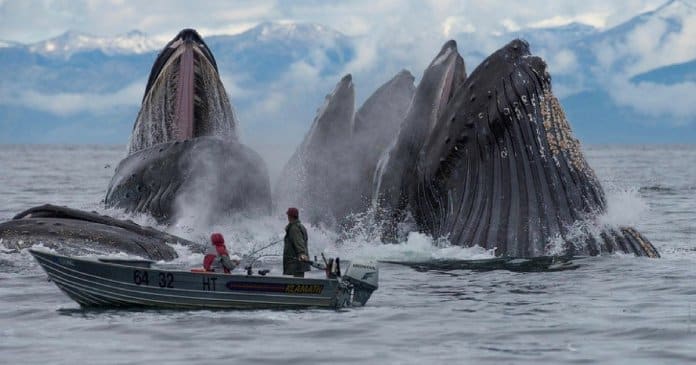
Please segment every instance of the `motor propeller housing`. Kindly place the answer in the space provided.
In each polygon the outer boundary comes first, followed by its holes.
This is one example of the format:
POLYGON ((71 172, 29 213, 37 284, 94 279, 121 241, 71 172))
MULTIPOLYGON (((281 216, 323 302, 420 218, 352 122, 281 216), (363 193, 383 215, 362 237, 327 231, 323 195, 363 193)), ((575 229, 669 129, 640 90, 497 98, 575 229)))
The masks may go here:
POLYGON ((354 289, 353 296, 353 304, 357 304, 364 305, 370 297, 373 291, 377 290, 378 286, 378 269, 376 263, 372 261, 359 262, 351 262, 342 277, 344 280, 353 285, 354 289))

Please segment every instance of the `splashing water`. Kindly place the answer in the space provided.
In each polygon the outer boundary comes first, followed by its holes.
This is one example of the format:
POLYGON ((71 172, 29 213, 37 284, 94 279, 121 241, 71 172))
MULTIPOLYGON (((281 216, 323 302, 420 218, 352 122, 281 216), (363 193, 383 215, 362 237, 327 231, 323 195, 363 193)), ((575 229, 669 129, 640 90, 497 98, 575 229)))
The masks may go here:
MULTIPOLYGON (((472 260, 494 258, 495 249, 487 250, 478 246, 466 247, 452 245, 446 238, 436 238, 420 232, 410 232, 400 243, 384 244, 381 240, 382 224, 375 219, 377 209, 373 208, 364 213, 351 215, 350 220, 350 228, 340 234, 326 227, 306 225, 309 236, 310 257, 325 255, 329 257, 385 261, 423 262, 442 259, 461 260, 472 260)), ((258 253, 268 264, 277 265, 282 257, 284 230, 286 223, 284 214, 254 218, 235 216, 229 218, 228 223, 218 224, 211 227, 198 225, 195 220, 191 221, 181 220, 175 225, 170 227, 158 226, 152 218, 146 215, 130 216, 118 210, 111 209, 106 213, 125 219, 132 219, 140 224, 151 225, 168 232, 200 243, 204 246, 209 244, 209 237, 212 232, 219 232, 224 235, 228 249, 233 253, 243 257, 272 242, 278 243, 258 253)), ((595 222, 576 223, 569 229, 568 238, 590 234, 598 237, 603 227, 615 227, 633 224, 647 211, 648 207, 635 189, 612 189, 607 193, 608 211, 595 222)), ((170 263, 183 267, 196 267, 202 263, 203 254, 185 246, 173 244, 179 258, 170 263)), ((565 247, 566 242, 560 235, 549 240, 546 255, 561 255, 565 247)))
MULTIPOLYGON (((430 236, 419 232, 411 232, 403 242, 392 244, 383 244, 380 239, 380 225, 373 220, 369 214, 353 215, 353 224, 350 230, 341 234, 322 226, 307 225, 309 253, 310 258, 319 257, 323 254, 327 257, 339 257, 350 260, 355 259, 379 261, 383 260, 417 262, 445 259, 469 260, 490 258, 494 257, 494 251, 476 247, 463 247, 451 245, 446 239, 434 239, 430 236)), ((277 242, 266 249, 255 253, 255 257, 260 255, 267 264, 276 265, 282 260, 284 229, 287 223, 283 214, 254 218, 238 216, 229 218, 229 223, 216 225, 204 230, 185 224, 179 224, 168 229, 170 233, 207 244, 211 232, 219 232, 223 234, 229 251, 238 255, 244 257, 271 243, 277 242)), ((203 254, 195 252, 184 246, 173 245, 180 257, 173 262, 184 266, 199 266, 202 261, 203 254)))
MULTIPOLYGON (((434 238, 421 232, 411 232, 399 243, 387 244, 381 243, 381 224, 375 220, 375 209, 364 213, 351 216, 351 228, 340 234, 325 227, 308 225, 310 257, 320 257, 322 253, 327 257, 339 257, 350 260, 354 259, 384 261, 421 262, 446 259, 453 260, 472 260, 494 258, 494 249, 487 250, 477 246, 471 247, 454 246, 445 238, 434 238)), ((181 268, 198 267, 202 265, 204 253, 200 248, 208 246, 210 234, 217 231, 223 234, 230 252, 244 258, 272 242, 278 243, 254 254, 261 258, 259 265, 279 266, 282 257, 285 222, 284 214, 254 218, 239 216, 229 217, 228 223, 218 224, 211 227, 198 225, 195 221, 187 222, 183 220, 170 227, 158 225, 152 217, 144 214, 130 215, 118 209, 100 209, 101 213, 121 219, 130 219, 139 224, 154 227, 199 243, 201 247, 189 247, 174 243, 173 246, 179 257, 170 262, 158 264, 181 268)), ((635 222, 648 210, 648 206, 635 189, 613 189, 608 192, 608 211, 594 223, 587 222, 575 225, 569 229, 569 237, 591 234, 598 238, 603 227, 616 227, 635 222)), ((26 249, 21 250, 18 257, 16 252, 0 252, 0 261, 25 263, 34 261, 26 249)), ((546 255, 562 255, 566 242, 559 236, 548 240, 546 255)), ((115 258, 136 258, 126 253, 84 251, 79 256, 101 256, 115 258)), ((51 250, 48 246, 39 245, 35 247, 51 250)))
POLYGON ((645 200, 640 195, 638 189, 634 188, 629 188, 619 189, 613 188, 607 192, 607 212, 599 217, 599 222, 609 226, 634 225, 638 224, 648 211, 649 207, 645 200))

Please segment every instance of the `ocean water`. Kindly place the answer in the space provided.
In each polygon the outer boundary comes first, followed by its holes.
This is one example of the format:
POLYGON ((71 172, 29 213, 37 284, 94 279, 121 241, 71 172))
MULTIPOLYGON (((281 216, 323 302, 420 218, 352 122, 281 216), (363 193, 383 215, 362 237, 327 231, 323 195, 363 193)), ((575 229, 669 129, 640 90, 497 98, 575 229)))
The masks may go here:
MULTIPOLYGON (((380 265, 380 287, 365 307, 342 310, 244 311, 82 310, 52 284, 26 251, 0 250, 0 363, 5 364, 137 364, 149 362, 174 364, 241 363, 288 364, 379 363, 392 364, 537 364, 594 363, 657 364, 696 363, 696 146, 585 146, 585 154, 608 194, 609 210, 603 221, 614 224, 632 224, 653 242, 664 257, 651 259, 620 255, 583 259, 576 270, 533 273, 501 271, 416 271, 407 267, 385 264, 380 265)), ((123 212, 103 209, 100 203, 117 162, 125 155, 125 146, 0 146, 0 222, 31 206, 51 203, 127 217, 123 212)), ((490 255, 486 251, 436 245, 425 235, 413 234, 399 246, 374 243, 369 231, 336 245, 335 234, 314 227, 310 229, 310 254, 326 253, 376 259, 423 260, 435 258, 481 258, 490 255)), ((284 225, 282 214, 261 220, 232 222, 228 225, 211 228, 223 232, 234 250, 243 252, 280 236, 284 225)), ((173 232, 199 241, 211 230, 182 223, 172 228, 173 232)), ((201 256, 177 246, 180 257, 174 264, 184 267, 200 264, 201 256)), ((277 273, 279 264, 271 258, 266 264, 277 273)), ((141 223, 154 224, 145 217, 129 217, 141 223)))

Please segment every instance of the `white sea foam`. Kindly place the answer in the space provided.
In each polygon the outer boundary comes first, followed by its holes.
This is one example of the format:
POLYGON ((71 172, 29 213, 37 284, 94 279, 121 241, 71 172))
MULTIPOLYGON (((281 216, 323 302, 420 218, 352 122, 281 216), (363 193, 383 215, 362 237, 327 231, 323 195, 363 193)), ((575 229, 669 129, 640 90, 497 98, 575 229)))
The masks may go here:
MULTIPOLYGON (((411 232, 403 242, 392 244, 381 243, 379 231, 371 221, 363 220, 346 235, 340 235, 333 231, 324 227, 305 224, 308 231, 310 257, 321 257, 322 252, 326 257, 341 257, 345 259, 361 259, 417 262, 441 259, 480 259, 493 257, 493 250, 488 250, 478 247, 462 247, 451 245, 447 240, 441 239, 437 240, 423 233, 411 232)), ((183 224, 168 228, 169 232, 207 245, 211 232, 219 232, 223 234, 229 251, 243 257, 250 256, 271 258, 271 262, 279 261, 283 250, 284 227, 287 223, 280 214, 252 219, 240 217, 230 218, 229 224, 220 224, 203 230, 183 224), (265 246, 270 246, 265 249, 258 251, 265 246)), ((173 262, 187 266, 199 266, 202 262, 203 254, 191 251, 187 246, 173 245, 180 257, 173 262)))
MULTIPOLYGON (((452 245, 445 240, 439 240, 422 233, 412 232, 401 242, 394 244, 383 244, 380 239, 381 227, 373 223, 372 217, 356 217, 356 223, 347 234, 339 234, 323 227, 312 226, 305 223, 309 232, 310 257, 325 255, 329 257, 337 256, 347 259, 362 259, 408 261, 412 262, 442 259, 476 259, 493 257, 493 253, 478 247, 466 248, 452 245)), ((168 232, 204 245, 209 245, 211 232, 221 232, 225 237, 229 251, 243 257, 272 242, 280 242, 255 254, 267 256, 275 265, 281 260, 277 257, 282 254, 284 228, 287 223, 282 212, 269 216, 257 218, 230 217, 228 223, 211 226, 198 226, 196 222, 183 220, 170 227, 160 225, 150 216, 141 214, 131 215, 119 209, 102 209, 100 204, 92 203, 87 206, 83 203, 77 207, 88 210, 95 209, 101 213, 121 219, 129 219, 139 224, 168 232)), ((605 182, 607 189, 608 212, 598 218, 597 231, 603 226, 638 225, 649 211, 649 206, 635 188, 615 187, 605 182)), ((182 267, 201 267, 203 255, 199 250, 178 244, 172 244, 179 257, 170 264, 182 267)), ((33 260, 25 249, 19 254, 15 252, 0 252, 0 260, 36 267, 33 260)), ((108 253, 112 257, 134 257, 123 253, 108 253)), ((553 239, 548 245, 549 253, 553 253, 553 239)), ((578 227, 578 233, 586 232, 587 227, 578 227)), ((106 253, 93 252, 92 255, 104 256, 106 253)))
POLYGON ((606 225, 613 226, 634 225, 638 224, 649 210, 648 204, 640 195, 636 188, 627 188, 619 189, 615 188, 607 191, 607 212, 599 217, 599 222, 606 225))
POLYGON ((410 232, 406 240, 397 244, 384 244, 380 242, 353 242, 345 243, 336 249, 336 255, 343 255, 349 258, 371 259, 376 260, 417 262, 444 259, 460 259, 458 260, 492 258, 493 256, 493 250, 487 250, 480 247, 463 247, 451 245, 447 240, 434 240, 431 236, 417 232, 410 232))
MULTIPOLYGON (((355 226, 346 234, 341 235, 327 228, 306 224, 309 235, 310 257, 320 257, 322 253, 328 257, 340 257, 346 259, 362 259, 392 261, 421 262, 444 259, 466 260, 490 258, 494 257, 494 250, 487 250, 480 247, 463 247, 452 245, 445 239, 436 239, 424 233, 412 232, 401 243, 385 244, 380 239, 381 227, 368 217, 355 217, 355 226)), ((203 227, 193 222, 180 221, 175 225, 169 227, 157 224, 152 217, 142 214, 130 215, 118 209, 105 209, 102 213, 121 219, 129 219, 141 225, 150 226, 198 243, 204 246, 208 245, 211 232, 219 232, 223 234, 230 252, 246 259, 250 255, 267 258, 273 263, 278 263, 283 250, 284 227, 287 223, 282 214, 257 218, 231 217, 228 223, 203 227)), ((650 209, 636 189, 611 189, 607 193, 608 207, 607 213, 599 217, 596 225, 585 224, 574 227, 569 232, 581 235, 594 232, 598 234, 602 226, 616 227, 622 225, 634 225, 650 209)), ((204 254, 198 249, 175 243, 171 245, 178 254, 178 258, 166 264, 181 267, 197 267, 202 265, 204 254)), ((19 258, 16 252, 0 252, 0 260, 28 262, 33 261, 27 250, 21 250, 19 258)), ((559 235, 558 239, 550 239, 547 248, 547 255, 562 252, 566 242, 559 235)), ((114 258, 136 258, 136 256, 122 252, 101 253, 97 252, 86 252, 79 256, 97 255, 114 258)), ((47 247, 38 245, 33 247, 54 251, 47 247)))

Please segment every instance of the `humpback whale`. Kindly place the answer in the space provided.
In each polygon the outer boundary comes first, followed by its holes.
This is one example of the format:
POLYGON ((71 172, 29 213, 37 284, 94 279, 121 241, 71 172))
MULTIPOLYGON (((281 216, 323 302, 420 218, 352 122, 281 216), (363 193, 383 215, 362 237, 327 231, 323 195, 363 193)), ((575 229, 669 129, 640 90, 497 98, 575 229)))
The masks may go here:
POLYGON ((72 254, 79 254, 88 249, 100 252, 124 252, 157 260, 170 260, 177 257, 176 251, 166 243, 180 243, 200 252, 204 249, 197 244, 182 238, 148 227, 141 226, 131 221, 121 220, 91 212, 46 204, 41 206, 31 208, 14 216, 12 220, 0 224, 0 235, 4 246, 10 249, 23 249, 38 244, 72 254))
POLYGON ((353 166, 356 176, 357 183, 356 188, 361 199, 361 204, 354 208, 352 212, 360 211, 371 206, 373 190, 372 185, 379 158, 390 145, 392 141, 398 134, 415 92, 414 77, 407 70, 402 70, 386 83, 377 89, 363 104, 355 115, 353 134, 351 140, 354 158, 353 166))
POLYGON ((300 207, 306 220, 314 224, 322 224, 334 228, 344 224, 346 216, 364 211, 369 205, 371 198, 372 180, 378 158, 397 133, 414 92, 413 77, 408 71, 401 71, 372 94, 355 113, 355 94, 351 75, 346 75, 341 79, 318 112, 307 135, 285 166, 279 178, 274 195, 277 204, 300 207))
POLYGON ((347 163, 345 150, 349 148, 348 139, 352 130, 355 93, 350 73, 341 79, 331 94, 327 95, 324 105, 320 108, 309 131, 308 136, 293 154, 281 173, 274 196, 278 206, 298 206, 303 212, 304 219, 315 224, 323 223, 329 225, 334 225, 337 217, 343 213, 350 199, 334 199, 336 192, 351 181, 351 175, 342 167, 347 163))
POLYGON ((435 236, 447 236, 452 244, 468 246, 476 245, 495 250, 498 255, 520 257, 535 257, 560 252, 569 255, 595 255, 605 252, 621 252, 654 257, 658 255, 651 243, 632 228, 604 229, 594 232, 594 219, 606 210, 606 201, 602 187, 582 154, 579 141, 573 137, 569 123, 558 100, 552 93, 550 76, 543 59, 531 55, 528 43, 518 39, 509 43, 483 61, 457 90, 438 118, 436 127, 423 138, 423 145, 415 162, 415 175, 406 195, 411 197, 412 213, 419 225, 435 236))
POLYGON ((237 120, 219 76, 216 61, 202 38, 193 29, 185 29, 170 41, 159 54, 152 68, 139 112, 134 125, 128 148, 128 156, 120 162, 109 185, 105 200, 106 206, 123 208, 128 212, 147 213, 163 223, 171 223, 187 214, 194 214, 197 222, 210 223, 227 214, 268 214, 271 206, 270 182, 264 160, 254 151, 240 142, 236 132, 237 120))
MULTIPOLYGON (((310 222, 341 229, 350 215, 378 207, 377 219, 385 222, 384 239, 392 240, 406 221, 416 230, 449 240, 453 245, 485 247, 506 258, 557 255, 595 255, 618 252, 659 258, 651 242, 631 227, 606 227, 595 222, 606 210, 606 199, 600 183, 585 159, 560 103, 553 93, 545 61, 532 55, 526 42, 516 39, 489 56, 468 77, 455 41, 448 41, 425 70, 416 88, 412 74, 402 71, 376 91, 356 113, 352 75, 344 76, 319 110, 306 137, 285 166, 275 192, 276 205, 299 205, 310 222)), ((234 112, 220 80, 213 55, 195 30, 185 29, 166 45, 153 65, 125 157, 118 166, 106 192, 105 205, 148 214, 165 224, 194 213, 199 220, 210 224, 223 213, 268 214, 271 208, 270 185, 264 162, 257 153, 238 141, 234 112)), ((14 219, 0 224, 0 243, 20 248, 37 243, 78 249, 87 244, 164 260, 177 257, 168 243, 178 242, 196 248, 193 242, 127 221, 68 208, 43 205, 18 214, 14 219)))
POLYGON ((391 240, 397 236, 397 223, 403 221, 408 211, 408 195, 411 186, 414 181, 412 172, 421 147, 427 136, 437 129, 438 118, 453 95, 466 77, 465 65, 463 59, 458 53, 456 42, 452 40, 445 43, 436 57, 424 71, 398 135, 388 150, 383 153, 375 174, 373 195, 381 208, 381 215, 386 215, 384 227, 384 238, 391 240))
MULTIPOLYGON (((107 207, 119 207, 128 212, 149 214, 161 223, 171 223, 189 214, 200 224, 212 223, 228 214, 268 214, 271 206, 270 183, 264 160, 254 151, 240 142, 236 132, 237 120, 219 76, 216 61, 202 38, 193 29, 184 29, 160 51, 152 68, 128 146, 128 155, 118 165, 107 190, 105 201, 107 207)), ((39 243, 73 253, 95 248, 100 252, 126 252, 158 260, 172 260, 177 254, 167 243, 180 243, 196 249, 196 244, 179 237, 131 222, 69 208, 44 205, 20 213, 11 220, 0 224, 0 243, 12 249, 19 249, 39 243)))
MULTIPOLYGON (((595 221, 607 209, 603 188, 582 154, 579 141, 572 136, 570 125, 557 98, 552 94, 551 79, 543 59, 531 55, 528 44, 522 40, 514 40, 487 58, 467 77, 464 64, 454 41, 447 42, 425 71, 390 147, 384 150, 377 164, 362 162, 366 169, 374 167, 371 199, 380 209, 377 219, 383 222, 383 238, 388 241, 396 238, 404 222, 413 224, 410 228, 448 239, 453 245, 482 247, 493 250, 498 257, 537 257, 551 255, 598 255, 604 253, 620 252, 652 257, 660 256, 649 240, 631 227, 603 227, 595 221)), ((305 161, 332 159, 325 154, 315 154, 304 146, 322 144, 333 145, 336 140, 309 131, 299 150, 305 161)), ((324 185, 324 195, 356 200, 360 189, 324 185)), ((341 156, 345 160, 359 160, 356 150, 342 149, 351 157, 341 156)), ((341 102, 334 93, 331 102, 337 104, 341 102)), ((353 95, 345 103, 352 104, 353 95)))

